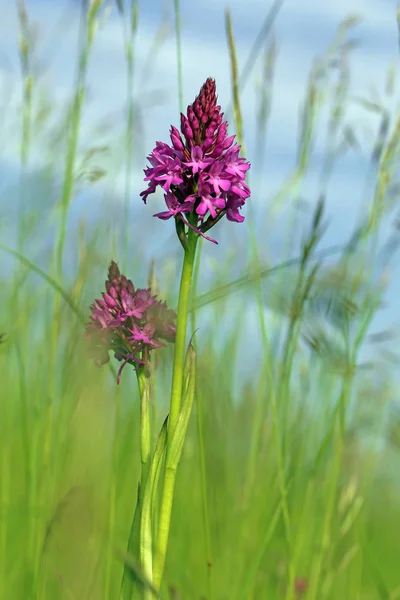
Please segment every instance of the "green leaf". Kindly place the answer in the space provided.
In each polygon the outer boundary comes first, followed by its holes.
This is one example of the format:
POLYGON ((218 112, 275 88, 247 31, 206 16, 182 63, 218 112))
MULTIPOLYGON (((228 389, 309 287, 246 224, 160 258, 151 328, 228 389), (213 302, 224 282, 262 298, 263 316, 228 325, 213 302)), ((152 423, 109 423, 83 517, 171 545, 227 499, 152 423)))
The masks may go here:
POLYGON ((0 249, 18 259, 21 263, 32 271, 36 273, 41 277, 54 289, 58 292, 70 308, 76 315, 80 321, 84 324, 86 321, 85 317, 75 304, 70 296, 57 281, 52 278, 43 270, 17 251, 10 248, 4 244, 0 243, 0 249))
POLYGON ((187 351, 183 376, 183 400, 182 405, 175 429, 172 433, 172 438, 170 441, 167 459, 167 468, 172 469, 176 469, 180 459, 185 438, 188 424, 193 404, 195 388, 196 362, 196 355, 193 345, 190 343, 187 351))
POLYGON ((135 560, 128 554, 124 552, 118 551, 116 553, 118 557, 123 563, 126 570, 128 571, 131 578, 138 586, 143 589, 149 591, 153 594, 154 598, 161 598, 146 576, 143 574, 142 570, 135 560))
POLYGON ((167 443, 167 432, 168 416, 164 422, 162 429, 160 433, 160 439, 162 435, 161 445, 162 442, 162 452, 158 452, 157 447, 155 451, 153 461, 157 455, 157 458, 154 467, 154 474, 151 487, 151 513, 152 517, 155 514, 157 498, 157 490, 163 462, 165 455, 167 443))
POLYGON ((140 552, 141 562, 144 566, 145 574, 148 578, 152 578, 152 512, 153 502, 158 483, 161 467, 167 444, 167 430, 168 416, 164 422, 159 435, 153 456, 143 496, 140 532, 140 552))

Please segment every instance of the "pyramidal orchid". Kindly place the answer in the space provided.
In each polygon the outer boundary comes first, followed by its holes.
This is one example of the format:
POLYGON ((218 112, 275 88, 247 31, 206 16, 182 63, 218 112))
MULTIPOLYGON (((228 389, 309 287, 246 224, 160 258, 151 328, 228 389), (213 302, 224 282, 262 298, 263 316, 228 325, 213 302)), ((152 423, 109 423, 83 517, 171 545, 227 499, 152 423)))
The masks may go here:
MULTIPOLYGON (((183 248, 183 261, 176 314, 147 289, 136 289, 131 281, 121 274, 116 263, 111 263, 102 298, 95 300, 91 306, 90 319, 86 326, 85 335, 89 341, 90 354, 99 366, 110 361, 110 351, 121 364, 117 380, 119 384, 122 370, 128 364, 134 367, 137 376, 140 398, 140 433, 141 475, 128 544, 128 554, 139 559, 143 574, 152 588, 144 591, 144 600, 152 600, 161 590, 167 553, 176 475, 195 395, 195 353, 192 343, 187 349, 187 327, 193 274, 197 244, 201 237, 217 243, 205 234, 224 216, 230 221, 241 222, 245 219, 241 212, 251 192, 245 181, 250 165, 240 154, 240 146, 235 143, 235 135, 228 136, 228 125, 217 102, 215 81, 209 77, 201 88, 199 95, 181 116, 180 130, 171 125, 170 144, 158 141, 148 160, 150 164, 145 170, 146 190, 140 194, 144 202, 160 187, 163 191, 166 209, 153 215, 162 220, 174 219, 178 236, 183 248), (167 342, 174 342, 174 351, 169 411, 152 452, 150 395, 152 371, 148 367, 152 352, 167 342), (159 508, 157 515, 158 523, 154 523, 153 502, 158 492, 158 484, 161 489, 159 508), (164 463, 166 467, 158 472, 158 465, 164 463)), ((122 573, 121 596, 124 600, 130 600, 133 593, 133 581, 127 565, 122 573)))
POLYGON ((105 283, 106 291, 102 293, 102 299, 95 300, 91 306, 90 320, 86 327, 85 336, 89 342, 89 351, 96 365, 100 366, 108 362, 110 358, 109 353, 113 351, 116 360, 123 362, 118 374, 118 384, 123 367, 127 364, 135 366, 146 363, 152 350, 164 346, 163 341, 171 342, 175 341, 175 312, 167 308, 166 303, 158 300, 156 296, 151 294, 151 289, 135 289, 132 281, 120 273, 117 264, 113 261, 109 267, 108 279, 105 283))
MULTIPOLYGON (((154 549, 154 559, 152 567, 152 583, 158 593, 161 587, 167 551, 176 473, 179 459, 176 452, 176 437, 181 430, 188 407, 187 381, 185 363, 187 325, 192 279, 197 243, 200 237, 218 243, 205 234, 225 215, 229 221, 243 222, 244 218, 241 211, 251 191, 244 181, 251 165, 240 155, 240 146, 235 143, 235 135, 228 136, 228 123, 224 121, 221 107, 217 104, 216 85, 214 79, 208 78, 193 103, 188 106, 186 115, 181 114, 180 130, 171 125, 169 144, 159 141, 148 158, 149 166, 144 170, 147 189, 140 194, 145 204, 149 196, 160 188, 163 192, 166 206, 164 210, 153 215, 163 220, 174 219, 178 236, 184 250, 184 255, 179 294, 170 405, 166 451, 166 468, 164 473, 158 526, 154 549)), ((184 433, 180 443, 184 442, 184 433)))
MULTIPOLYGON (((140 437, 141 475, 137 499, 128 546, 128 552, 135 555, 140 554, 141 566, 146 577, 151 581, 152 577, 152 558, 151 543, 143 544, 142 539, 146 532, 141 524, 143 516, 143 499, 148 479, 151 459, 151 425, 149 401, 150 397, 150 374, 149 363, 152 350, 165 346, 165 342, 174 342, 176 335, 176 313, 168 308, 165 302, 159 300, 151 293, 151 289, 135 289, 133 282, 121 273, 116 263, 112 260, 108 272, 108 278, 105 284, 106 291, 102 293, 102 298, 92 302, 90 319, 86 326, 85 336, 88 340, 90 353, 99 367, 110 360, 110 352, 114 352, 115 358, 122 363, 118 372, 117 383, 119 383, 123 368, 128 364, 132 365, 136 372, 140 397, 140 437), (138 538, 137 523, 140 523, 139 531, 141 548, 145 547, 144 551, 139 552, 135 545, 138 538)), ((124 568, 121 590, 122 598, 132 598, 132 581, 124 568)))
POLYGON ((218 243, 204 234, 224 216, 231 221, 241 222, 245 219, 240 212, 250 194, 250 190, 245 181, 246 173, 251 165, 243 158, 239 157, 240 146, 234 143, 235 135, 228 136, 228 123, 224 121, 221 107, 217 104, 216 85, 213 79, 207 78, 194 102, 188 106, 186 115, 181 113, 180 131, 172 125, 170 132, 171 145, 159 141, 148 159, 151 166, 145 169, 145 179, 148 183, 147 189, 140 194, 146 204, 149 195, 162 187, 167 210, 154 214, 158 218, 166 220, 173 217, 176 222, 178 237, 185 246, 185 226, 210 241, 218 243))

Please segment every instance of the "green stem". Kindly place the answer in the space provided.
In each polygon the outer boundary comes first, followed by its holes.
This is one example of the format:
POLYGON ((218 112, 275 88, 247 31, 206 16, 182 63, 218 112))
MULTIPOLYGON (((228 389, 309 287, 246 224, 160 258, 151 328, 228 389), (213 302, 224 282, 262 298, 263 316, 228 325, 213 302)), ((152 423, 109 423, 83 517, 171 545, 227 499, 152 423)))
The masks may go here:
POLYGON ((176 336, 173 368, 171 398, 169 421, 169 431, 173 432, 179 415, 182 394, 183 372, 185 360, 186 340, 187 322, 188 318, 190 293, 192 276, 197 242, 197 234, 189 230, 187 248, 185 252, 180 285, 178 306, 176 336))
MULTIPOLYGON (((213 566, 213 557, 211 537, 210 517, 209 513, 207 483, 206 463, 203 428, 203 404, 197 394, 197 384, 195 387, 195 396, 197 423, 197 427, 199 446, 199 456, 202 494, 203 514, 205 534, 205 543, 208 587, 208 596, 209 600, 213 600, 214 596, 213 573, 212 564, 213 566)), ((201 250, 202 244, 202 239, 200 239, 199 247, 193 277, 193 289, 191 307, 191 325, 192 331, 196 331, 196 308, 194 303, 197 293, 197 284, 200 267, 201 250)))
POLYGON ((142 469, 141 478, 141 488, 146 482, 150 464, 151 444, 151 436, 150 413, 149 401, 150 393, 150 382, 149 371, 146 364, 143 367, 139 368, 137 374, 140 396, 140 408, 141 412, 140 427, 140 445, 142 469))
POLYGON ((176 467, 171 467, 168 460, 170 446, 171 434, 174 430, 179 416, 183 383, 183 373, 185 361, 186 335, 191 285, 198 235, 189 229, 182 271, 179 295, 177 318, 177 324, 174 357, 168 432, 168 439, 166 468, 164 478, 159 523, 153 569, 153 584, 156 590, 160 590, 164 569, 167 550, 176 473, 176 467))
MULTIPOLYGON (((152 556, 151 545, 146 545, 142 544, 141 520, 143 504, 143 498, 149 472, 151 460, 151 426, 149 400, 150 396, 150 367, 146 364, 137 368, 137 378, 140 396, 140 443, 141 465, 141 476, 139 492, 130 530, 127 550, 129 555, 135 558, 140 556, 140 563, 142 571, 149 583, 152 581, 152 556)), ((133 583, 128 573, 128 568, 124 568, 121 589, 121 598, 124 600, 130 600, 133 592, 133 583)), ((150 590, 145 589, 144 594, 144 599, 149 600, 153 597, 150 590)), ((148 361, 149 358, 147 354, 143 353, 143 360, 148 361)))
POLYGON ((104 593, 104 600, 108 600, 111 596, 112 582, 112 575, 113 563, 115 558, 113 548, 114 536, 116 517, 117 483, 117 479, 118 443, 119 428, 120 424, 121 402, 121 388, 118 386, 115 401, 115 419, 112 454, 112 467, 110 475, 110 488, 108 516, 108 535, 106 553, 104 593))
MULTIPOLYGON (((149 402, 150 394, 150 372, 148 366, 146 364, 138 370, 137 376, 140 394, 141 404, 140 433, 141 469, 140 496, 139 495, 140 509, 141 514, 143 507, 143 498, 149 472, 151 457, 151 435, 150 412, 149 402)), ((142 531, 140 534, 140 560, 143 573, 150 584, 152 581, 152 553, 151 544, 142 544, 142 531)), ((150 600, 153 596, 151 590, 145 589, 144 596, 144 600, 150 600)))

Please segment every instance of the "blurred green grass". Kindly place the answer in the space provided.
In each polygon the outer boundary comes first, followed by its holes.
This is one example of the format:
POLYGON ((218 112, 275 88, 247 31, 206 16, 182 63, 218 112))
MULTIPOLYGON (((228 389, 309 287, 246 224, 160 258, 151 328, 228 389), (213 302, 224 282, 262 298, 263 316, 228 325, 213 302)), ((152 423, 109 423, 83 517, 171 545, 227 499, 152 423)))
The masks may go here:
MULTIPOLYGON (((272 277, 253 229, 242 243, 248 254, 240 268, 227 250, 216 266, 204 252, 198 270, 199 293, 194 300, 194 325, 207 313, 196 336, 198 351, 196 405, 178 475, 163 598, 256 600, 262 598, 395 599, 400 597, 398 524, 400 520, 398 480, 393 475, 398 467, 398 424, 387 410, 397 388, 393 371, 378 355, 370 369, 360 357, 373 317, 381 302, 383 287, 371 273, 376 260, 379 225, 386 213, 382 202, 392 180, 397 151, 397 126, 383 132, 371 152, 378 169, 376 197, 354 240, 327 263, 317 260, 325 217, 314 213, 296 250, 299 258, 288 265, 286 251, 272 277), (244 334, 246 310, 254 312, 258 327, 244 334), (203 293, 202 274, 207 268, 210 291, 203 293), (222 330, 223 315, 229 315, 228 326, 222 330)), ((56 197, 44 184, 59 175, 54 165, 40 176, 41 192, 29 206, 28 160, 35 150, 34 119, 35 79, 32 74, 33 47, 27 8, 20 0, 21 60, 24 97, 21 109, 21 203, 14 223, 17 233, 12 261, 5 228, 2 259, 7 268, 2 284, 0 328, 4 335, 0 348, 1 405, 0 434, 0 598, 44 600, 118 598, 123 566, 118 554, 126 549, 139 478, 139 405, 134 374, 125 370, 121 387, 107 368, 97 369, 88 361, 82 335, 89 304, 102 288, 109 260, 120 257, 133 281, 148 277, 172 306, 176 300, 177 262, 174 255, 157 262, 154 275, 129 243, 132 236, 136 244, 147 235, 139 221, 128 225, 132 165, 130 145, 134 103, 129 95, 124 149, 126 176, 123 223, 107 199, 100 206, 95 224, 82 215, 70 221, 72 203, 81 180, 95 182, 99 174, 108 177, 115 167, 110 158, 109 171, 97 165, 98 152, 80 150, 79 142, 88 60, 103 2, 88 2, 82 22, 78 78, 66 119, 57 131, 61 143, 53 160, 64 165, 61 189, 56 197), (44 241, 48 231, 54 243, 50 249, 44 241)), ((320 110, 330 104, 326 174, 332 171, 336 156, 332 148, 343 121, 347 81, 344 75, 332 90, 328 69, 333 58, 345 61, 352 19, 341 26, 338 37, 317 62, 308 85, 296 168, 270 205, 278 206, 296 191, 307 171, 320 110)), ((165 417, 170 383, 171 351, 165 348, 158 357, 152 410, 159 429, 165 417)), ((131 80, 137 4, 118 3, 127 50, 127 80, 131 80)), ((260 123, 266 128, 274 51, 268 41, 260 95, 260 123)), ((234 116, 240 122, 240 78, 235 67, 234 34, 227 14, 227 28, 232 69, 234 116)), ((283 235, 289 249, 297 218, 287 209, 287 229, 283 235)), ((261 30, 267 42, 271 25, 261 30)), ((262 136, 256 141, 261 157, 262 136)))

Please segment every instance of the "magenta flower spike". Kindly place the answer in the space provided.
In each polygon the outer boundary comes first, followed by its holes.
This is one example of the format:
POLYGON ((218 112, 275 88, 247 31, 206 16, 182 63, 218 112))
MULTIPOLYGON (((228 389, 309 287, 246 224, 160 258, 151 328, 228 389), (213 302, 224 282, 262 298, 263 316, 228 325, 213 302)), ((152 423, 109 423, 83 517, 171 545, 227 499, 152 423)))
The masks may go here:
POLYGON ((249 162, 239 156, 240 146, 234 143, 235 136, 227 136, 228 123, 223 121, 223 114, 217 102, 216 85, 213 79, 207 78, 193 104, 188 106, 186 115, 181 113, 181 122, 180 131, 172 125, 170 132, 171 145, 159 141, 148 159, 151 166, 145 169, 145 181, 149 183, 147 189, 140 194, 146 204, 149 195, 162 187, 167 210, 153 215, 164 220, 174 217, 181 242, 185 245, 186 226, 212 242, 218 243, 204 234, 224 216, 231 221, 242 222, 245 218, 239 213, 250 194, 250 189, 245 183, 246 173, 250 167, 249 162))
POLYGON ((106 291, 102 293, 102 299, 95 300, 91 306, 90 320, 86 327, 84 336, 89 342, 89 352, 98 367, 110 361, 109 353, 113 352, 116 359, 122 363, 118 373, 118 384, 123 368, 128 364, 135 366, 147 364, 152 350, 164 346, 163 341, 174 342, 176 330, 175 325, 176 314, 147 289, 135 289, 132 281, 121 274, 116 263, 112 260, 108 273, 108 279, 105 283, 106 291))

